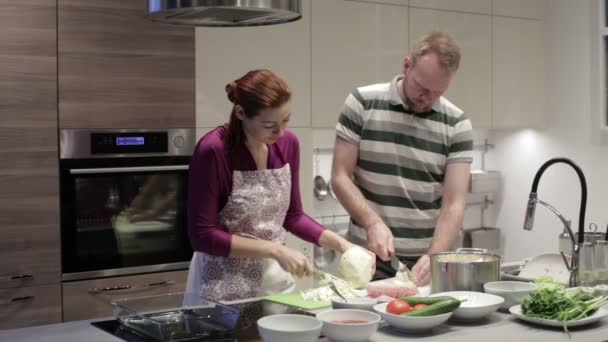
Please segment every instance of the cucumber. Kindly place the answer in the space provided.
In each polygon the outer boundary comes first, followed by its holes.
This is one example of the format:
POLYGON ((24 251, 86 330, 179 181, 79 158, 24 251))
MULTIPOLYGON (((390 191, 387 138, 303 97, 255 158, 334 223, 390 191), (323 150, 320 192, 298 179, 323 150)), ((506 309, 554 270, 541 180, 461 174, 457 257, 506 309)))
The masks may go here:
POLYGON ((445 296, 436 296, 434 297, 400 297, 400 299, 405 301, 412 306, 419 304, 425 304, 430 306, 431 305, 447 299, 454 299, 456 298, 445 296))
POLYGON ((440 301, 434 303, 425 308, 419 310, 407 312, 402 314, 403 316, 418 317, 424 317, 437 315, 446 313, 451 312, 457 309, 460 305, 461 301, 452 297, 439 297, 444 299, 440 301))

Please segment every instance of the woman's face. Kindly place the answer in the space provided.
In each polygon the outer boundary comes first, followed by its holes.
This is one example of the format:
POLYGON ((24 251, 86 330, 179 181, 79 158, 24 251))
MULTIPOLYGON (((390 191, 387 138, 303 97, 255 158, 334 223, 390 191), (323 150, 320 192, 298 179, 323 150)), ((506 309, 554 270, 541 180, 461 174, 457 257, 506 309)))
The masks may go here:
POLYGON ((247 140, 254 140, 249 142, 255 142, 267 144, 272 144, 284 135, 284 131, 291 116, 291 106, 290 101, 288 101, 281 106, 274 108, 269 108, 261 110, 258 115, 252 118, 248 118, 244 115, 240 115, 238 118, 242 120, 243 126, 247 140))

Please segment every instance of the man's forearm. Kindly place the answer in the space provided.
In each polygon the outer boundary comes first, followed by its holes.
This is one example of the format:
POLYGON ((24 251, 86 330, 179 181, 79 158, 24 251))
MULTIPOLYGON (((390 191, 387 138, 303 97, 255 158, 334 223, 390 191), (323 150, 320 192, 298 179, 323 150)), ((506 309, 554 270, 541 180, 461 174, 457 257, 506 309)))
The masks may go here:
POLYGON ((381 219, 375 211, 368 205, 367 201, 361 192, 356 186, 351 179, 344 177, 334 177, 332 180, 332 188, 337 197, 342 205, 357 224, 363 228, 367 228, 376 223, 381 221, 381 219))
POLYGON ((465 203, 457 203, 446 207, 446 209, 442 211, 438 220, 432 240, 429 248, 426 254, 430 254, 448 251, 452 249, 461 229, 464 217, 464 213, 465 203))

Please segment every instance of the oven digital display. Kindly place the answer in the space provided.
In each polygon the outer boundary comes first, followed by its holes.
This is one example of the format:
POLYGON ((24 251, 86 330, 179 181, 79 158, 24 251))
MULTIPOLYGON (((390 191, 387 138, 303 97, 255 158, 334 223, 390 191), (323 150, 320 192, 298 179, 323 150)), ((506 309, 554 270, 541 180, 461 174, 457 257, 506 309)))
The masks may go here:
POLYGON ((145 144, 145 139, 146 138, 142 137, 130 136, 132 137, 116 137, 116 145, 119 146, 140 146, 145 144))

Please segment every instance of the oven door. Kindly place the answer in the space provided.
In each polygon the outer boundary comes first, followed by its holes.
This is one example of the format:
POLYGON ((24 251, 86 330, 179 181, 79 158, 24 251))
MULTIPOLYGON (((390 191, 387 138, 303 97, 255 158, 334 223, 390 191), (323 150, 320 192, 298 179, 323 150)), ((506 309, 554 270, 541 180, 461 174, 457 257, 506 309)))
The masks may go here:
POLYGON ((73 280, 180 269, 187 269, 192 252, 187 234, 187 215, 186 211, 188 166, 189 157, 159 157, 155 158, 129 158, 70 160, 61 160, 61 215, 63 280, 73 280))

